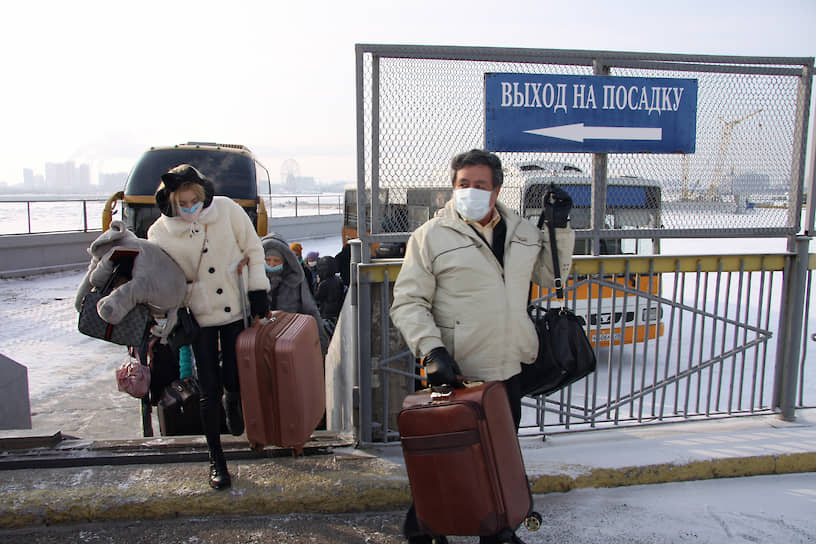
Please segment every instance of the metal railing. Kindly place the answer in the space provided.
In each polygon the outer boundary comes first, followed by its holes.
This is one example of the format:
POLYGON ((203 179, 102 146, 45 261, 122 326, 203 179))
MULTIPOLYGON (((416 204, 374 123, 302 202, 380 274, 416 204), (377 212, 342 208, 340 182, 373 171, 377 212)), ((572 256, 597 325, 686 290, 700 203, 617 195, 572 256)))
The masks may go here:
POLYGON ((343 194, 313 194, 311 195, 261 195, 266 205, 269 217, 274 218, 280 217, 322 215, 343 213, 343 194))
MULTIPOLYGON (((23 234, 37 234, 93 231, 102 229, 102 214, 107 198, 86 198, 11 200, 0 200, 0 235, 23 234)), ((261 195, 267 207, 267 213, 271 218, 339 214, 343 212, 343 194, 283 195, 267 195, 261 195)), ((115 220, 119 212, 117 205, 113 211, 115 220)))
MULTIPOLYGON (((809 295, 816 266, 816 255, 809 256, 805 288, 800 289, 793 280, 798 256, 795 252, 766 255, 717 255, 626 257, 576 257, 563 302, 551 300, 552 292, 539 299, 543 306, 563 304, 588 317, 586 333, 596 342, 597 371, 555 394, 524 399, 523 433, 561 432, 572 429, 610 427, 679 420, 726 417, 777 412, 789 420, 795 408, 816 405, 816 365, 807 365, 809 295), (660 331, 650 340, 626 343, 623 339, 627 332, 650 329, 660 331), (798 298, 805 319, 790 319, 798 298), (601 330, 612 322, 610 336, 603 337, 601 330)), ((358 264, 359 374, 359 436, 361 443, 397 441, 396 417, 402 397, 419 386, 422 379, 416 358, 409 352, 389 317, 392 287, 402 263, 397 261, 358 264)))
POLYGON ((33 234, 67 232, 84 232, 101 229, 102 221, 102 210, 106 202, 106 198, 69 198, 67 199, 37 200, 6 200, 0 201, 0 234, 33 234))

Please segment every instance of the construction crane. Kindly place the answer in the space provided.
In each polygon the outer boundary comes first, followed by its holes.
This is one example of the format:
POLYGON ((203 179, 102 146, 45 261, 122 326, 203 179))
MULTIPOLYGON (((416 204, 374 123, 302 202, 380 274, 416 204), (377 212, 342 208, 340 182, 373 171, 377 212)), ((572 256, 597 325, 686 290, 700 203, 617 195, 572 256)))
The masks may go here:
POLYGON ((735 126, 744 121, 760 113, 764 109, 759 109, 738 119, 730 121, 726 121, 720 116, 717 117, 723 124, 723 128, 718 156, 715 165, 713 173, 713 180, 708 191, 707 200, 714 201, 717 193, 722 184, 725 175, 724 166, 730 143, 731 135, 735 126))

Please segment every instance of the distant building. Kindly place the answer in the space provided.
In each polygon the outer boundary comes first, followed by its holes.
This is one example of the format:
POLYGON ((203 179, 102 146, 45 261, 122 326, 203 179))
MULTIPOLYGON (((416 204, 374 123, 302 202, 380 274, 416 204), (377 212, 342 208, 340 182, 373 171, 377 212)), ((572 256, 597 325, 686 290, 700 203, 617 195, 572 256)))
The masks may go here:
POLYGON ((80 164, 78 171, 78 188, 83 191, 90 189, 90 166, 87 164, 80 164))
POLYGON ((27 168, 23 168, 23 184, 26 189, 31 189, 35 188, 34 173, 33 169, 27 168))
POLYGON ((115 173, 99 173, 98 178, 98 186, 100 191, 104 190, 105 191, 114 192, 125 189, 124 188, 127 177, 127 172, 119 172, 115 173))
POLYGON ((64 193, 69 192, 86 192, 91 188, 90 179, 90 169, 89 165, 83 163, 77 167, 74 161, 65 161, 67 162, 57 163, 49 162, 45 163, 45 171, 44 188, 49 191, 64 193))

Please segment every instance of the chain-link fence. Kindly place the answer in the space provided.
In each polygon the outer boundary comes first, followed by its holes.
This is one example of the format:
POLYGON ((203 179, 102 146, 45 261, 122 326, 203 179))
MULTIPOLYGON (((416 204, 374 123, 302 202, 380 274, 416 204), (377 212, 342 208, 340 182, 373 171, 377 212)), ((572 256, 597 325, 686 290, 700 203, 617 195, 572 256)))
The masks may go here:
MULTIPOLYGON (((803 197, 804 153, 813 59, 751 58, 513 49, 358 45, 358 186, 369 188, 376 203, 371 209, 371 233, 359 232, 364 241, 404 240, 423 217, 434 213, 433 207, 422 209, 408 201, 427 197, 428 188, 450 188, 449 160, 456 154, 469 149, 485 147, 485 74, 499 73, 687 79, 697 81, 695 152, 687 154, 605 153, 606 207, 641 207, 642 192, 625 187, 648 187, 659 195, 656 217, 630 224, 616 220, 615 213, 590 212, 594 153, 500 152, 506 180, 499 199, 525 216, 525 194, 534 185, 552 181, 567 187, 577 201, 572 225, 579 230, 590 229, 597 238, 620 238, 627 229, 626 237, 779 236, 799 232, 803 197), (376 202, 380 191, 387 191, 387 199, 376 202), (584 207, 585 221, 577 221, 584 207)), ((579 232, 579 238, 591 237, 588 232, 579 232)))
MULTIPOLYGON (((491 142, 489 81, 497 74, 538 81, 590 80, 600 75, 606 85, 595 98, 599 104, 634 105, 639 96, 649 110, 676 111, 681 91, 635 89, 632 80, 691 82, 695 94, 691 153, 631 152, 498 151, 506 175, 499 199, 530 221, 539 218, 543 185, 554 181, 573 196, 571 222, 577 236, 575 253, 594 256, 574 259, 566 303, 587 320, 587 333, 607 367, 593 374, 591 387, 577 385, 555 395, 524 400, 536 405, 534 426, 544 429, 579 423, 618 425, 624 419, 640 423, 666 417, 708 417, 778 410, 788 419, 802 402, 801 381, 804 372, 803 317, 809 237, 796 234, 813 232, 813 205, 803 214, 804 178, 813 59, 757 58, 516 49, 359 45, 357 51, 358 190, 345 194, 345 228, 355 228, 362 243, 352 243, 351 314, 354 344, 345 361, 334 366, 355 374, 353 394, 345 379, 345 411, 354 413, 360 442, 396 440, 395 419, 403 395, 422 384, 422 372, 389 319, 390 291, 400 266, 394 261, 368 262, 388 242, 402 242, 452 197, 449 163, 453 155, 491 142), (661 239, 695 237, 746 238, 787 236, 789 253, 777 255, 773 265, 743 256, 733 263, 721 256, 659 257, 661 239), (779 292, 765 284, 771 273, 781 277, 779 292), (639 255, 650 257, 609 258, 602 255, 639 255), (584 269, 593 258, 600 269, 584 269), (660 258, 672 266, 656 270, 660 258), (670 403, 657 395, 674 394, 670 403)), ((569 107, 572 100, 545 86, 537 101, 569 107)))

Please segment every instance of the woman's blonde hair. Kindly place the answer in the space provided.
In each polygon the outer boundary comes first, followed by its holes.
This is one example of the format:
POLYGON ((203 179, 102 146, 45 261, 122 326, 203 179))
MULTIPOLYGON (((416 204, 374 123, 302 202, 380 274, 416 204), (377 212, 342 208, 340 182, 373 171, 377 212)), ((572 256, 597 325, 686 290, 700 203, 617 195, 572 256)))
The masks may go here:
POLYGON ((200 202, 204 202, 205 198, 205 191, 202 185, 192 182, 182 182, 177 189, 170 194, 170 197, 173 204, 175 213, 178 214, 180 207, 178 201, 178 192, 188 190, 193 192, 200 202))

